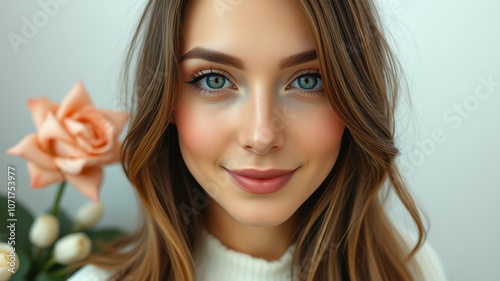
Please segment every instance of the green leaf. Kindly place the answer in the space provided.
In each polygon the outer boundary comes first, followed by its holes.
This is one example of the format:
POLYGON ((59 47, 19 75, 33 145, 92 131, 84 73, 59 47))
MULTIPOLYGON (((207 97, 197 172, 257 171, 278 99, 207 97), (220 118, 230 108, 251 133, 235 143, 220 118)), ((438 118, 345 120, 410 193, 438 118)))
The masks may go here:
POLYGON ((19 267, 17 271, 9 280, 12 281, 24 281, 31 267, 31 261, 29 256, 24 250, 20 249, 16 249, 16 252, 19 258, 19 267))
POLYGON ((125 232, 115 228, 104 228, 106 229, 90 230, 85 231, 91 240, 99 240, 107 242, 125 234, 125 232))
POLYGON ((65 272, 65 269, 61 270, 63 271, 53 272, 42 272, 37 275, 34 280, 35 281, 63 281, 67 280, 68 276, 65 272))
MULTIPOLYGON (((8 198, 0 194, 0 220, 3 224, 5 221, 8 227, 12 222, 15 226, 15 245, 16 249, 21 249, 25 250, 27 254, 31 253, 31 244, 29 240, 29 230, 33 221, 33 217, 27 209, 21 204, 17 198, 11 200, 15 201, 15 207, 11 210, 14 210, 14 217, 9 216, 9 212, 6 210, 10 210, 8 204, 8 198), (17 221, 7 221, 7 219, 17 219, 17 221)), ((0 227, 0 241, 6 242, 10 236, 10 229, 6 227, 0 227)))
POLYGON ((116 238, 125 234, 125 232, 115 228, 105 228, 107 229, 91 230, 86 230, 85 232, 89 237, 92 241, 92 252, 96 252, 98 250, 97 245, 97 241, 109 242, 110 241, 116 238))

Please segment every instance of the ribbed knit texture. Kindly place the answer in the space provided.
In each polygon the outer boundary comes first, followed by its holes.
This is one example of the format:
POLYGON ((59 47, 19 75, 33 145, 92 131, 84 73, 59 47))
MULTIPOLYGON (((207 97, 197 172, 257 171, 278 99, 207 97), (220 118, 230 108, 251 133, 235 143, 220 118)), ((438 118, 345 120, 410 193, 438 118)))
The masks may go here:
POLYGON ((203 230, 201 236, 203 242, 195 254, 195 262, 197 266, 197 281, 233 281, 237 280, 244 281, 290 281, 290 271, 293 253, 297 244, 292 244, 283 255, 280 259, 272 261, 253 257, 247 254, 235 251, 228 248, 224 245, 215 237, 204 229, 203 230))

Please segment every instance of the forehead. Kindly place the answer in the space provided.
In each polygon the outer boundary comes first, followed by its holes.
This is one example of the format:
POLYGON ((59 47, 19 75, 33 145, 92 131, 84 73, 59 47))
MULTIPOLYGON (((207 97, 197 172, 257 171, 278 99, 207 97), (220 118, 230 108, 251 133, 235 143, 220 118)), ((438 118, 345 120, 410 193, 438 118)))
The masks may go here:
POLYGON ((249 61, 253 57, 257 57, 277 60, 282 57, 315 48, 314 41, 306 20, 301 13, 294 0, 191 0, 183 13, 183 35, 181 39, 182 50, 183 54, 195 47, 199 46, 214 49, 240 57, 245 61, 249 61))

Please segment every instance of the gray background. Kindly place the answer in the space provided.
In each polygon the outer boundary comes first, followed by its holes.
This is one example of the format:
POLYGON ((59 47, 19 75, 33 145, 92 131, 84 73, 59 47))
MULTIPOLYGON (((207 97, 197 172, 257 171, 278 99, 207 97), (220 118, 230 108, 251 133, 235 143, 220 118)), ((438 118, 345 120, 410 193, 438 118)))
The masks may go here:
MULTIPOLYGON (((500 83, 500 2, 494 0, 464 1, 438 0, 379 0, 383 18, 393 37, 392 43, 405 69, 409 84, 412 108, 403 101, 398 119, 398 142, 402 152, 400 160, 412 191, 429 214, 431 222, 429 241, 441 257, 449 279, 454 281, 471 280, 489 281, 500 280, 500 218, 500 85, 485 88, 483 81, 491 80, 500 83), (487 97, 480 100, 474 96, 477 89, 487 97), (455 112, 460 104, 464 109, 463 116, 455 112), (439 138, 433 137, 434 132, 442 132, 439 138)), ((35 129, 25 99, 44 95, 59 103, 77 80, 83 80, 98 108, 121 108, 118 98, 119 74, 125 49, 144 1, 121 0, 95 1, 14 1, 0 0, 0 83, 1 129, 0 148, 4 151, 35 129), (11 44, 8 34, 15 33, 21 36, 25 18, 32 23, 38 19, 39 28, 28 41, 16 47, 11 44), (58 9, 49 16, 40 3, 57 2, 58 9)), ((134 229, 138 215, 134 193, 118 165, 106 167, 101 199, 106 206, 106 212, 99 226, 117 226, 127 230, 134 229)), ((38 191, 30 189, 24 160, 0 152, 0 159, 5 170, 9 163, 17 167, 18 179, 17 200, 27 205, 33 212, 40 213, 52 203, 56 187, 52 186, 38 191)), ((86 199, 72 188, 68 188, 61 206, 72 215, 86 199)), ((391 205, 391 212, 395 219, 404 221, 399 205, 391 205)), ((6 183, 6 172, 0 174, 0 182, 6 183)))

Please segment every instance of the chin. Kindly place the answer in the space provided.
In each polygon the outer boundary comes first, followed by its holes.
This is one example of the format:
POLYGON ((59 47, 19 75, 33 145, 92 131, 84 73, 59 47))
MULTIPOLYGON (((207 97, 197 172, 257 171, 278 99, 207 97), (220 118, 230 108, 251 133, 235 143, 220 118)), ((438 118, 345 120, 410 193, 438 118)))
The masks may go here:
POLYGON ((272 208, 268 208, 256 206, 251 208, 244 208, 241 206, 236 206, 235 212, 228 212, 232 217, 240 223, 244 225, 258 227, 272 227, 280 225, 286 222, 294 213, 291 207, 285 208, 277 208, 274 205, 272 208))

